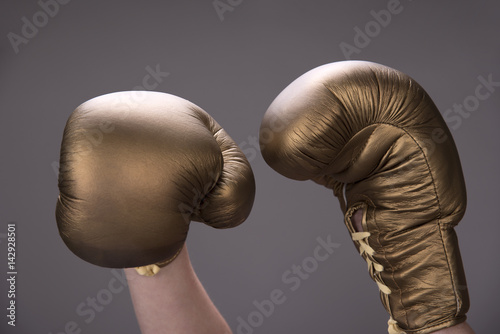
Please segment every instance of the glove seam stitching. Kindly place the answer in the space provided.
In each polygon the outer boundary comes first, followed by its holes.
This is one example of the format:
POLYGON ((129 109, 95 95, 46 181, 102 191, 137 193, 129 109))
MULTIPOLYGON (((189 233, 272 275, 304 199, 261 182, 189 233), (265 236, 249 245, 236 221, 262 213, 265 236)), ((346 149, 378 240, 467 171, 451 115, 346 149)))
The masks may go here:
POLYGON ((438 208, 438 224, 437 222, 441 242, 445 256, 448 270, 453 289, 454 298, 455 306, 455 318, 458 314, 458 301, 457 303, 458 298, 455 287, 456 283, 453 273, 450 267, 449 256, 449 252, 446 247, 443 236, 442 231, 442 225, 441 221, 442 211, 441 205, 437 190, 434 176, 428 162, 428 158, 424 151, 415 138, 405 129, 401 128, 414 142, 417 146, 421 152, 425 162, 427 169, 432 181, 432 184, 438 208))
POLYGON ((442 226, 441 219, 438 219, 438 226, 442 244, 446 259, 446 263, 447 263, 451 281, 454 295, 455 307, 456 305, 455 313, 455 317, 458 316, 459 305, 458 304, 458 298, 455 287, 456 285, 456 281, 452 270, 450 270, 449 256, 449 252, 447 249, 445 242, 443 241, 442 226))

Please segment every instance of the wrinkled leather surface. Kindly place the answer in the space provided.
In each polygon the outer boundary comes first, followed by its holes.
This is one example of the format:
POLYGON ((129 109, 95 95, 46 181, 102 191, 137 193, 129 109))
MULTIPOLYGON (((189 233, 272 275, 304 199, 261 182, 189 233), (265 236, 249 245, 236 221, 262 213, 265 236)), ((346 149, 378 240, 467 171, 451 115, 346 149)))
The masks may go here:
POLYGON ((80 105, 70 116, 65 127, 61 148, 59 183, 60 194, 57 202, 56 215, 60 235, 71 251, 84 260, 100 266, 121 268, 166 263, 180 251, 186 239, 190 220, 195 220, 217 228, 233 227, 243 222, 249 214, 253 204, 255 189, 253 173, 245 156, 229 136, 210 115, 189 101, 169 94, 154 92, 118 92, 97 97, 80 105))
MULTIPOLYGON (((389 313, 407 333, 427 333, 462 322, 469 307, 469 300, 457 237, 453 228, 463 217, 466 207, 466 190, 459 157, 451 133, 432 100, 418 83, 403 73, 375 63, 360 61, 344 61, 321 66, 306 73, 289 85, 274 101, 266 112, 261 125, 260 140, 263 157, 272 168, 283 175, 296 180, 312 180, 334 190, 348 219, 357 207, 366 207, 366 223, 363 230, 370 232, 369 244, 375 251, 373 258, 385 268, 380 277, 392 292, 388 295, 381 294, 382 302, 389 313), (343 199, 344 184, 347 203, 343 199)), ((353 232, 350 220, 346 219, 350 232, 353 232)))

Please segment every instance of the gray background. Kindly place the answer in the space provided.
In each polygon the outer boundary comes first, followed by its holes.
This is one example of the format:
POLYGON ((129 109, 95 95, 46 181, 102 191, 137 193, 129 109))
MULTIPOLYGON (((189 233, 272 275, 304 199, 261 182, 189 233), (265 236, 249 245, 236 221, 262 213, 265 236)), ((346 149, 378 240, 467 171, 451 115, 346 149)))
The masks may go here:
MULTIPOLYGON (((345 59, 339 43, 354 44, 355 27, 362 29, 375 18, 369 12, 386 9, 390 1, 242 1, 220 19, 211 1, 71 1, 61 7, 16 54, 6 35, 11 32, 21 35, 24 16, 31 22, 41 7, 36 1, 2 0, 0 7, 0 143, 1 151, 0 268, 6 273, 6 223, 17 222, 17 327, 6 326, 6 281, 1 278, 0 293, 0 333, 63 333, 65 325, 73 320, 84 333, 139 333, 128 290, 112 294, 112 300, 88 323, 75 311, 79 304, 104 293, 113 277, 112 270, 89 265, 72 254, 59 237, 53 213, 58 192, 54 164, 57 160, 65 120, 77 105, 97 95, 141 86, 149 66, 169 73, 154 90, 172 93, 196 103, 212 115, 244 149, 255 171, 258 195, 250 218, 237 229, 219 231, 193 222, 187 244, 195 271, 219 309, 236 333, 238 316, 246 319, 256 308, 252 301, 268 299, 272 290, 281 288, 287 298, 253 333, 386 333, 387 315, 379 300, 377 287, 368 276, 365 262, 360 259, 343 224, 338 203, 329 190, 308 182, 289 181, 266 166, 255 143, 261 118, 274 97, 294 78, 321 64, 345 59), (282 279, 282 274, 311 255, 319 237, 328 237, 341 246, 293 291, 282 279)), ((498 33, 500 4, 493 1, 455 1, 427 2, 400 0, 401 13, 393 14, 390 21, 352 58, 370 60, 394 67, 414 77, 428 92, 442 112, 474 95, 479 75, 500 82, 498 33)), ((498 322, 500 231, 498 212, 500 178, 498 174, 499 114, 500 86, 452 131, 462 160, 468 191, 468 211, 458 230, 472 304, 468 320, 478 333, 492 333, 498 322)))

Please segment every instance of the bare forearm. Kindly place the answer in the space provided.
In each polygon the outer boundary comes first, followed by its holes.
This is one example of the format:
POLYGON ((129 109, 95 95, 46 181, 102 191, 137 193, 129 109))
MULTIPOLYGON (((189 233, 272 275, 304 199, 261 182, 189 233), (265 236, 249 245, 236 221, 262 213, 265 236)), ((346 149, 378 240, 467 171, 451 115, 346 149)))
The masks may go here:
POLYGON ((125 269, 136 314, 142 334, 158 334, 165 333, 174 334, 178 333, 213 334, 230 334, 231 330, 210 299, 197 277, 191 265, 186 247, 185 245, 180 254, 172 263, 161 269, 159 273, 152 277, 146 277, 138 275, 134 268, 125 269))

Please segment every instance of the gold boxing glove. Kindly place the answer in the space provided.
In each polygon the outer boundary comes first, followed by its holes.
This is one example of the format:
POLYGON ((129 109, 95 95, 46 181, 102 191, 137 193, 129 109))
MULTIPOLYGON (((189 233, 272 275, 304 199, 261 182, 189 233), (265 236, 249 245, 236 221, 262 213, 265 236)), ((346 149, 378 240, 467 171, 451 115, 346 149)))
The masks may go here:
POLYGON ((247 218, 253 205, 255 186, 253 174, 249 163, 237 145, 212 117, 193 103, 171 94, 144 91, 140 92, 118 92, 97 97, 82 104, 73 112, 67 122, 61 146, 59 185, 60 194, 57 202, 56 215, 60 235, 70 250, 84 260, 99 266, 119 268, 136 267, 140 274, 150 276, 175 259, 185 243, 191 219, 216 228, 229 228, 240 224, 247 218))
POLYGON ((380 289, 382 303, 390 315, 389 333, 429 333, 464 322, 469 306, 468 291, 457 238, 454 228, 464 215, 466 204, 466 190, 458 153, 451 134, 434 103, 421 86, 408 76, 388 67, 366 61, 343 61, 320 66, 299 77, 280 93, 266 112, 260 128, 260 143, 263 157, 272 168, 286 177, 297 180, 312 180, 334 190, 345 216, 345 223, 358 250, 368 264, 369 273, 380 289), (355 229, 351 217, 358 209, 362 209, 362 232, 355 229))

